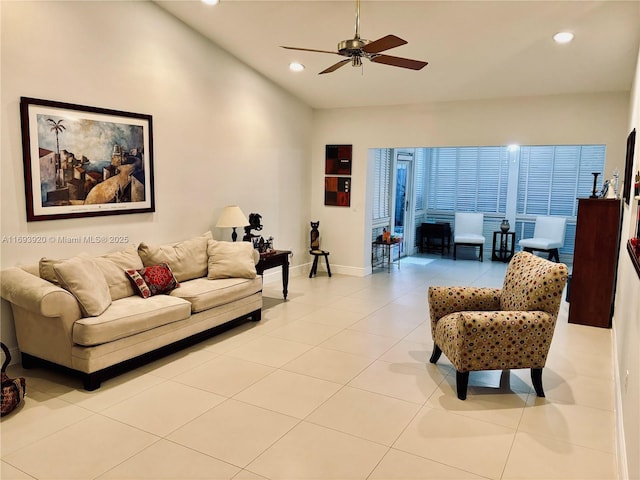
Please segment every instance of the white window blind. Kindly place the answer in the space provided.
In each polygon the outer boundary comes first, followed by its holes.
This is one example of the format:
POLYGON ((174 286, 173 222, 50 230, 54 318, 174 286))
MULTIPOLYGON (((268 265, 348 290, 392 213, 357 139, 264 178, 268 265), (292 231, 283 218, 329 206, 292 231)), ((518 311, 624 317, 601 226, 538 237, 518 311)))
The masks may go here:
POLYGON ((415 211, 423 211, 425 207, 425 188, 426 166, 426 149, 420 148, 415 150, 414 160, 415 172, 415 211))
POLYGON ((506 201, 508 173, 507 151, 505 147, 443 147, 431 149, 431 154, 427 162, 427 206, 430 211, 438 210, 443 211, 474 211, 490 213, 504 213, 506 208, 506 201))
POLYGON ((392 153, 391 149, 376 149, 375 154, 374 203, 373 201, 373 222, 374 224, 390 220, 390 186, 392 153))
POLYGON ((605 145, 589 145, 577 146, 527 146, 521 148, 518 187, 517 214, 522 215, 554 215, 572 217, 577 216, 577 197, 587 197, 591 194, 593 185, 593 177, 592 172, 598 172, 601 176, 604 168, 605 145))

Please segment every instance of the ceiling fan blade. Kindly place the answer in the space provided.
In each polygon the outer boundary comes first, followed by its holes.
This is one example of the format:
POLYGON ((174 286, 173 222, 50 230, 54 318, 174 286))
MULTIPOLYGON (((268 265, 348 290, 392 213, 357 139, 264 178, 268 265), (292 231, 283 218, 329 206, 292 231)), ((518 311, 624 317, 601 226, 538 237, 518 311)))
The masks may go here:
POLYGON ((281 46, 281 48, 293 50, 303 51, 316 52, 321 53, 338 54, 339 56, 339 53, 335 51, 330 51, 313 49, 303 48, 285 46, 281 46))
POLYGON ((409 43, 407 41, 400 38, 394 35, 387 35, 368 44, 363 47, 362 50, 367 53, 377 53, 393 48, 409 43))
POLYGON ((428 62, 386 55, 377 55, 369 59, 375 63, 380 63, 388 65, 410 69, 415 70, 419 70, 426 66, 428 62))
POLYGON ((324 70, 319 73, 320 74, 330 73, 347 64, 347 63, 351 63, 351 59, 347 58, 349 59, 342 60, 339 62, 331 66, 324 70))

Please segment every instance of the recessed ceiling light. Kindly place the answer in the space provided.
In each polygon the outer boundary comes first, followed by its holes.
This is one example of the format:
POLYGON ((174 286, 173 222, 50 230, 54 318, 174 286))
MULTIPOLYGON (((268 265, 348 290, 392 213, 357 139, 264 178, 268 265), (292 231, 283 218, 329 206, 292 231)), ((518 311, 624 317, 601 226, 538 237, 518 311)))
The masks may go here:
POLYGON ((204 3, 208 5, 217 5, 219 2, 219 0, 200 0, 204 3))
POLYGON ((304 70, 305 69, 304 65, 301 64, 297 62, 291 62, 289 65, 289 69, 295 72, 299 72, 304 70))
POLYGON ((570 32, 559 32, 554 35, 553 38, 556 43, 562 43, 560 44, 568 43, 572 41, 574 37, 574 34, 570 32))

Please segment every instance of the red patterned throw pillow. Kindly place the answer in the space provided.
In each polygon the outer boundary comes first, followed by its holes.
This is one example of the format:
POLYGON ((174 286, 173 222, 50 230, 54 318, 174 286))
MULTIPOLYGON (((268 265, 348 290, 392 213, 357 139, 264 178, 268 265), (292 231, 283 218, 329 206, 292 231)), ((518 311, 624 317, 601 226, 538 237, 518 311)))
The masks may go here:
POLYGON ((180 286, 173 274, 168 264, 163 263, 158 265, 149 266, 140 270, 128 269, 126 273, 137 293, 143 298, 147 298, 151 296, 168 292, 180 286))

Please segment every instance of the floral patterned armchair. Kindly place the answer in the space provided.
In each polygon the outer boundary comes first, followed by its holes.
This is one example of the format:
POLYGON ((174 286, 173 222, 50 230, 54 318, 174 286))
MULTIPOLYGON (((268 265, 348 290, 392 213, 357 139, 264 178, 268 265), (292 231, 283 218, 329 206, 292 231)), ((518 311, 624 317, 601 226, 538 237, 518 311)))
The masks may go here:
POLYGON ((562 295, 568 276, 566 265, 549 261, 526 252, 518 252, 511 260, 507 270, 502 289, 466 287, 430 287, 428 293, 434 350, 429 362, 436 363, 443 352, 456 369, 456 383, 458 399, 465 400, 470 371, 530 368, 533 385, 538 396, 543 397, 542 374, 553 335, 562 295))

